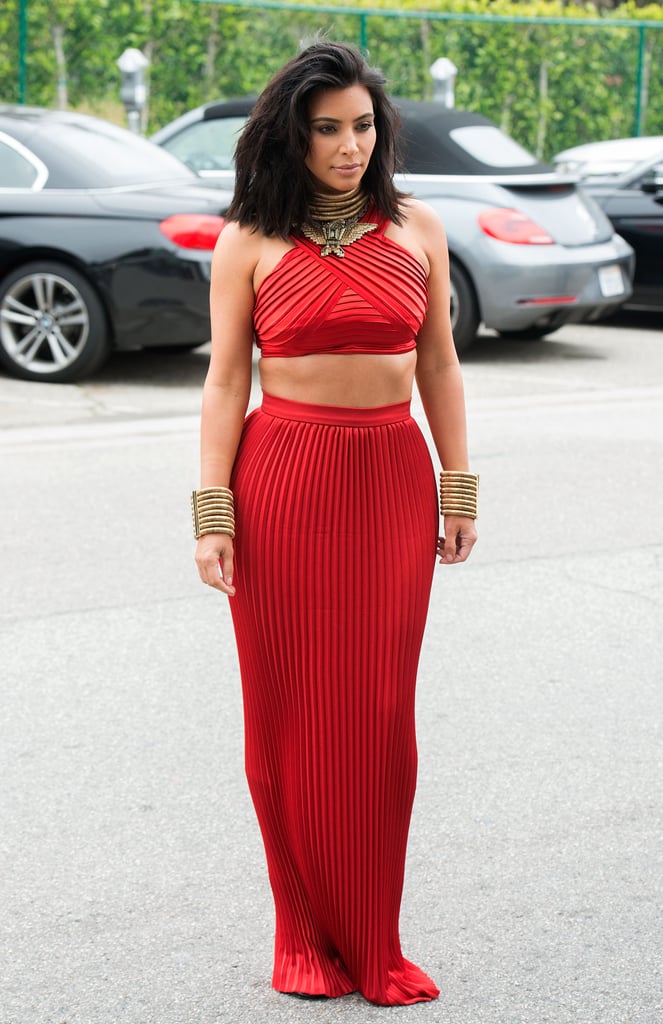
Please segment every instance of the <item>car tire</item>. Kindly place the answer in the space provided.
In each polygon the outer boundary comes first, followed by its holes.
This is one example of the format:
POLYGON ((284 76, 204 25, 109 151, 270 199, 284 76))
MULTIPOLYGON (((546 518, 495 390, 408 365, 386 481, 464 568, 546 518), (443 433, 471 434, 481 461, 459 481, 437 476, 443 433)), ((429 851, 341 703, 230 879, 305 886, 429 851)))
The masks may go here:
POLYGON ((452 259, 450 263, 450 281, 451 321, 455 347, 458 354, 464 353, 475 340, 480 321, 477 301, 473 286, 466 272, 452 259))
POLYGON ((103 364, 110 351, 109 327, 102 305, 94 289, 81 273, 64 263, 41 261, 27 264, 15 269, 0 282, 0 364, 12 375, 26 380, 58 383, 73 382, 93 372, 103 364))
POLYGON ((499 336, 505 340, 528 341, 537 341, 555 332, 560 329, 562 325, 541 327, 533 327, 517 330, 498 331, 499 336))

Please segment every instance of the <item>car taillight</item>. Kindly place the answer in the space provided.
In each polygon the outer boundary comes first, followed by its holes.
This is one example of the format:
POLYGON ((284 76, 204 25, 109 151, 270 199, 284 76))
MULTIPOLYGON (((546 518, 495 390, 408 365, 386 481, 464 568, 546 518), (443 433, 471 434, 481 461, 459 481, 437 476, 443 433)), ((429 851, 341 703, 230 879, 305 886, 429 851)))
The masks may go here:
POLYGON ((225 223, 224 218, 220 216, 193 214, 176 214, 162 221, 159 226, 163 234, 176 244, 188 249, 212 250, 225 223))
POLYGON ((552 238, 546 231, 524 214, 517 210, 505 208, 498 208, 480 212, 478 219, 479 226, 484 233, 500 241, 516 244, 537 245, 543 245, 554 244, 552 238))

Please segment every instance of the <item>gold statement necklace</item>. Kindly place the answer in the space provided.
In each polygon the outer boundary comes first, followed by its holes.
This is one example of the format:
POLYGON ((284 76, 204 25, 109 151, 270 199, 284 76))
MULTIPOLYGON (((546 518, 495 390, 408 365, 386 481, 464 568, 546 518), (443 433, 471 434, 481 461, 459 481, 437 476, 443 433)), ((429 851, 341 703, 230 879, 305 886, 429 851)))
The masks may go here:
POLYGON ((303 235, 321 247, 321 256, 325 257, 332 254, 340 258, 345 256, 344 246, 348 246, 361 238, 365 234, 377 228, 377 223, 359 223, 360 218, 365 213, 369 203, 368 196, 360 185, 352 191, 338 196, 314 194, 310 203, 311 223, 302 224, 300 228, 303 235))

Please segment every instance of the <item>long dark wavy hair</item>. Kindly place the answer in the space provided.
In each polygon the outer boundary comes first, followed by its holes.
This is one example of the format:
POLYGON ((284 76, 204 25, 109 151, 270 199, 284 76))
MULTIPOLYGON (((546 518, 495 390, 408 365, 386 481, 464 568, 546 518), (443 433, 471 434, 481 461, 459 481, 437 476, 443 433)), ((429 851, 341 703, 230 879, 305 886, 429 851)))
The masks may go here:
POLYGON ((397 162, 396 132, 399 115, 384 91, 385 80, 380 71, 369 66, 359 51, 348 44, 317 40, 290 60, 275 76, 260 95, 236 146, 236 188, 227 218, 271 236, 286 238, 299 225, 310 219, 309 200, 314 191, 313 178, 304 163, 310 147, 309 108, 314 94, 320 90, 345 88, 356 85, 364 86, 372 97, 376 132, 376 144, 361 182, 378 210, 394 222, 402 223, 399 201, 406 195, 395 188, 392 178, 397 162))

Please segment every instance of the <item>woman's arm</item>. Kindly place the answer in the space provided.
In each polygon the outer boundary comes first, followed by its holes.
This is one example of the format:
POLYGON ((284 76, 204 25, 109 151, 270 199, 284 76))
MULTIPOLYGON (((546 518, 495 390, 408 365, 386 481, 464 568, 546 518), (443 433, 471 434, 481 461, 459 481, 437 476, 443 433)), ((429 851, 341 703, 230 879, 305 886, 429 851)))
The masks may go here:
MULTIPOLYGON (((212 342, 210 363, 203 391, 201 423, 201 487, 228 486, 238 446, 251 390, 253 329, 252 314, 254 302, 253 277, 258 251, 258 238, 234 223, 226 225, 219 238, 212 261, 210 300, 212 342)), ((202 581, 229 595, 236 593, 232 584, 233 568, 233 544, 230 536, 223 534, 207 534, 199 539, 196 551, 196 560, 202 581)))
MULTIPOLYGON (((469 471, 464 393, 461 371, 453 340, 450 318, 449 262, 446 238, 441 222, 432 209, 417 202, 413 207, 412 214, 429 266, 429 305, 426 319, 418 335, 416 381, 433 440, 443 469, 469 471)), ((441 539, 438 551, 443 562, 460 562, 467 558, 476 540, 475 522, 468 517, 445 516, 444 525, 445 537, 441 539)))

